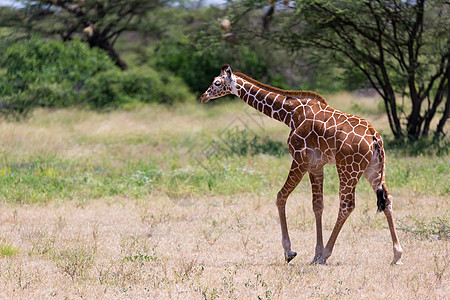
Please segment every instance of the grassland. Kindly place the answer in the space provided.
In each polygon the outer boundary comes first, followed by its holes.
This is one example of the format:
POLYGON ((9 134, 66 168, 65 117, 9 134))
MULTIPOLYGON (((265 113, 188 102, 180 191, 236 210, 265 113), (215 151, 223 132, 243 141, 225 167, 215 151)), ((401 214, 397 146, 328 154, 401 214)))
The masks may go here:
MULTIPOLYGON (((159 106, 145 106, 126 111, 103 113, 73 109, 36 111, 32 118, 22 123, 0 122, 0 254, 0 298, 207 298, 241 298, 284 299, 301 297, 328 298, 447 298, 450 293, 449 266, 449 234, 450 156, 446 154, 409 156, 400 150, 387 150, 387 182, 394 199, 394 211, 404 252, 404 267, 389 266, 392 253, 388 229, 383 214, 376 214, 376 198, 365 179, 357 187, 357 208, 344 226, 328 266, 310 266, 315 240, 309 181, 305 178, 289 200, 287 210, 293 248, 299 255, 290 265, 284 265, 277 212, 274 203, 276 193, 285 180, 290 163, 285 144, 289 128, 267 118, 261 118, 255 111, 234 99, 206 105, 190 104, 173 108, 159 106)), ((385 118, 376 100, 341 95, 328 98, 331 105, 367 118, 384 135, 389 134, 385 118)), ((338 179, 333 165, 325 169, 325 193, 324 233, 327 238, 334 224, 338 207, 338 179)))

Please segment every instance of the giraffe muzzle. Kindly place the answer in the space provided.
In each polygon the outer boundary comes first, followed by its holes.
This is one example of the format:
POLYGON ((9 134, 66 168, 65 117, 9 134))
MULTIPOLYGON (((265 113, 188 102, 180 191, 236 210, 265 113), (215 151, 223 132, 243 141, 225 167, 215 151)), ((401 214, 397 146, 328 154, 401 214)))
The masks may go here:
POLYGON ((199 100, 200 103, 205 103, 209 101, 210 99, 209 95, 206 93, 202 94, 202 95, 199 100))

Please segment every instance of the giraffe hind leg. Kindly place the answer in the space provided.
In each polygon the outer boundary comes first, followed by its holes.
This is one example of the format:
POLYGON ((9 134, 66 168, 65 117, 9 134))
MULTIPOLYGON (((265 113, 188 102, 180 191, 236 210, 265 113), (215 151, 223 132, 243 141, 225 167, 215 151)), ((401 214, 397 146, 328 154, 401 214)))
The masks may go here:
POLYGON ((339 191, 340 201, 340 206, 338 216, 334 227, 327 243, 323 251, 321 257, 317 261, 318 264, 326 264, 327 259, 331 256, 336 240, 345 222, 355 208, 355 193, 356 185, 359 179, 363 173, 361 172, 355 173, 357 174, 353 176, 347 171, 343 168, 338 166, 338 172, 340 180, 340 187, 339 191))
POLYGON ((315 216, 316 226, 316 238, 315 255, 311 264, 316 264, 322 255, 324 247, 323 242, 322 228, 322 224, 323 202, 323 167, 309 172, 312 190, 312 201, 313 211, 315 216))
POLYGON ((403 250, 400 244, 397 233, 393 217, 392 201, 392 197, 389 193, 383 180, 383 175, 379 171, 381 168, 381 162, 377 162, 373 164, 371 163, 365 172, 364 175, 371 185, 373 189, 377 196, 377 201, 378 211, 383 211, 386 217, 388 224, 392 240, 394 257, 392 263, 392 264, 399 265, 403 264, 401 260, 403 250))

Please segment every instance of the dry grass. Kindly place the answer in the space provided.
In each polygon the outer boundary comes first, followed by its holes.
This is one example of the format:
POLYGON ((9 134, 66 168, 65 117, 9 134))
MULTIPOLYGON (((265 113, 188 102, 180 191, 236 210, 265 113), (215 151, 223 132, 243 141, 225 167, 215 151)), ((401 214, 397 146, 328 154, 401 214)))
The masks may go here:
MULTIPOLYGON (((391 266, 392 248, 385 217, 376 213, 376 200, 367 183, 361 183, 357 192, 357 207, 343 228, 328 266, 311 266, 315 243, 314 221, 309 184, 306 177, 290 198, 287 206, 288 222, 294 250, 299 254, 288 266, 284 262, 275 196, 287 173, 290 159, 286 156, 276 157, 267 155, 223 157, 232 167, 225 166, 210 187, 198 176, 188 184, 198 192, 186 193, 171 186, 170 175, 185 169, 207 174, 187 152, 193 143, 200 147, 211 141, 234 120, 236 125, 248 124, 257 135, 263 130, 272 140, 285 142, 289 128, 268 118, 262 119, 242 104, 200 106, 192 104, 174 111, 158 106, 106 114, 75 110, 37 111, 31 119, 22 123, 0 122, 0 177, 3 181, 0 214, 0 299, 79 298, 160 298, 201 299, 230 298, 245 299, 342 298, 447 299, 450 294, 449 226, 448 175, 448 157, 388 157, 395 215, 404 252, 404 266, 391 266), (144 164, 153 159, 163 175, 154 188, 141 178, 137 185, 133 164, 144 164), (43 161, 36 169, 12 175, 12 165, 43 161), (38 187, 23 195, 10 189, 29 188, 21 182, 30 179, 26 176, 37 177, 33 183, 38 187), (98 165, 115 174, 110 183, 91 168, 98 165), (87 180, 68 189, 59 182, 71 182, 73 176, 87 180), (111 195, 104 187, 113 189, 122 182, 124 191, 111 195), (51 195, 48 183, 57 182, 51 195), (42 190, 49 193, 49 197, 39 197, 42 190), (17 202, 4 195, 16 195, 17 202), (424 174, 414 174, 415 170, 423 170, 424 174), (67 181, 56 181, 62 175, 67 181), (35 202, 23 197, 35 197, 35 202), (128 176, 127 182, 118 179, 128 176)), ((386 118, 377 109, 376 99, 353 105, 359 98, 347 95, 329 101, 333 106, 348 111, 353 108, 387 133, 386 118)), ((324 221, 325 239, 329 236, 336 219, 338 206, 336 175, 327 171, 324 221)))
MULTIPOLYGON (((57 206, 22 206, 2 205, 0 216, 0 238, 13 244, 21 253, 0 259, 0 298, 114 298, 200 298, 213 299, 217 297, 277 299, 302 298, 343 298, 446 299, 450 292, 448 239, 426 239, 401 231, 400 236, 405 252, 403 266, 390 266, 392 255, 390 239, 383 215, 374 213, 373 199, 359 199, 360 204, 344 227, 328 266, 311 266, 315 237, 308 193, 296 193, 288 204, 288 217, 294 249, 298 252, 297 258, 289 265, 284 264, 281 244, 277 212, 272 199, 228 197, 195 198, 191 206, 176 206, 166 196, 154 197, 133 202, 126 199, 116 199, 107 202, 99 200, 83 206, 70 202, 57 206)), ((427 206, 418 214, 417 218, 426 218, 436 210, 448 210, 448 199, 443 198, 427 199, 404 199, 396 204, 396 217, 401 219, 413 213, 404 203, 413 201, 418 203, 427 202, 427 206)), ((329 235, 334 222, 338 205, 336 197, 326 197, 325 234, 329 235)))

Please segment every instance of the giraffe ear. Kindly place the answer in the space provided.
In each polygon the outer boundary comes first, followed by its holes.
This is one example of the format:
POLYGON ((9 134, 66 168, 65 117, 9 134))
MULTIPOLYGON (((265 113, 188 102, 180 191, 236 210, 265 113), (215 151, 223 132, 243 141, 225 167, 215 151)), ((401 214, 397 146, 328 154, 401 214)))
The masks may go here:
POLYGON ((232 71, 230 65, 224 65, 222 68, 221 72, 222 74, 226 74, 230 80, 232 76, 232 71))

